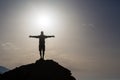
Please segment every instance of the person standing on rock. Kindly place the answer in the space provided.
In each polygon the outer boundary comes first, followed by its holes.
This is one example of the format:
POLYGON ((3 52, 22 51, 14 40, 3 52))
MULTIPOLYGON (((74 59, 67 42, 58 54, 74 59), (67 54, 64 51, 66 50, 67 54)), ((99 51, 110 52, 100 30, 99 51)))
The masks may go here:
POLYGON ((33 38, 38 38, 39 40, 39 50, 41 59, 44 59, 45 51, 45 39, 47 38, 56 37, 54 35, 50 36, 43 35, 45 34, 43 33, 45 32, 41 31, 41 34, 37 36, 31 36, 31 35, 28 37, 33 38))

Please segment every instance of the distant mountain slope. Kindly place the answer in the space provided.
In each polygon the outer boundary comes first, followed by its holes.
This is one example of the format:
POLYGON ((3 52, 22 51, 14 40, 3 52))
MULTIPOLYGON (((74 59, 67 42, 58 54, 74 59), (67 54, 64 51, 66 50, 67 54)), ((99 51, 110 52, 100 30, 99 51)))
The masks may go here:
POLYGON ((2 74, 8 71, 9 71, 9 69, 2 66, 0 66, 0 74, 2 74))
POLYGON ((67 69, 63 67, 57 63, 52 60, 41 60, 43 59, 36 61, 36 63, 25 65, 14 69, 7 72, 2 75, 2 79, 0 80, 75 80, 75 79, 72 75, 71 77, 71 72, 67 69))

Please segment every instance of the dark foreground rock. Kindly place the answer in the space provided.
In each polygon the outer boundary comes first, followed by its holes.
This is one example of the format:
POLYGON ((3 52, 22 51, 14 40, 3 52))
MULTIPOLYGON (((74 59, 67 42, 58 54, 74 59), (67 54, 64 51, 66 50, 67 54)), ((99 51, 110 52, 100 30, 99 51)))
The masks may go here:
POLYGON ((14 69, 7 72, 2 75, 1 74, 1 78, 0 80, 76 80, 72 75, 71 77, 71 72, 67 69, 63 67, 54 61, 52 60, 45 60, 39 59, 41 60, 36 61, 36 63, 25 65, 14 69))
POLYGON ((3 74, 0 74, 0 80, 2 75, 3 74))

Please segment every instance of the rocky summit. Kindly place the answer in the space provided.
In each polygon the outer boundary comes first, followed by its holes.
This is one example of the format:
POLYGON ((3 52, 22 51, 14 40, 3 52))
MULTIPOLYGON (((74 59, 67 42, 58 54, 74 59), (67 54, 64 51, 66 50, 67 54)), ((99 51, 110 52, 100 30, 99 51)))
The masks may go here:
POLYGON ((41 59, 39 60, 38 60, 34 63, 26 65, 21 66, 9 71, 4 73, 3 75, 2 73, 0 80, 76 80, 72 75, 70 71, 70 70, 67 69, 60 65, 56 62, 52 60, 45 60, 41 59))

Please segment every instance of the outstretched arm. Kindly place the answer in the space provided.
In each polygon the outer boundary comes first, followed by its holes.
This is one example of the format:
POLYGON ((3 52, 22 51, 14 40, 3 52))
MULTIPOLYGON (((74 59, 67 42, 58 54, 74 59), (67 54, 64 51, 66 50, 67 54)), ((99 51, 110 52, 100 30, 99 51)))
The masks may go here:
POLYGON ((46 38, 56 37, 53 35, 51 36, 46 36, 46 38))
POLYGON ((31 38, 39 38, 39 36, 30 36, 32 35, 28 36, 31 38))

